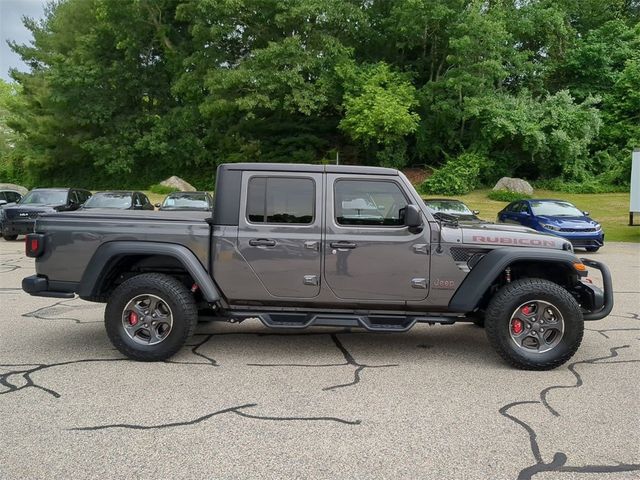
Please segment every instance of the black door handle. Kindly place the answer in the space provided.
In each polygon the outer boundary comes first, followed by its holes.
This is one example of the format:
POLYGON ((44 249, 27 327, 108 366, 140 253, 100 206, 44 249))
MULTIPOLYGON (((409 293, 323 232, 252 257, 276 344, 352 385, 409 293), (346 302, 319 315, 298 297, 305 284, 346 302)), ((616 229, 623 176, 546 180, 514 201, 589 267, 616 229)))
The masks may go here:
POLYGON ((358 246, 357 245, 356 243, 341 241, 337 241, 339 242, 331 242, 330 245, 331 248, 342 249, 354 249, 358 246))
POLYGON ((251 246, 264 247, 272 247, 276 246, 276 241, 274 240, 260 238, 262 239, 253 239, 249 240, 249 245, 251 246))

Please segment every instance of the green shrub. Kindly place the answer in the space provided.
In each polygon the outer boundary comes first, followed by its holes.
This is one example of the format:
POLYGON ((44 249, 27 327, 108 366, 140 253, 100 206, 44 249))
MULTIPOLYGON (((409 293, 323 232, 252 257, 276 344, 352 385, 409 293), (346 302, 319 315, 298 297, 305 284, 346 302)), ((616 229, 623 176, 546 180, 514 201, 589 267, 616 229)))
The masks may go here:
POLYGON ((608 183, 599 178, 596 178, 582 182, 566 182, 559 178, 548 180, 542 180, 535 183, 536 188, 551 190, 567 193, 590 193, 588 194, 600 193, 628 192, 630 187, 627 185, 617 185, 608 183))
POLYGON ((442 167, 438 169, 426 180, 418 187, 419 193, 427 195, 439 194, 446 195, 460 195, 465 194, 479 187, 480 170, 487 164, 486 158, 481 155, 474 153, 463 153, 457 157, 448 160, 442 167))
POLYGON ((156 194, 165 195, 175 192, 180 191, 177 188, 164 186, 160 184, 154 184, 149 187, 149 191, 156 194))
POLYGON ((531 198, 531 196, 526 194, 511 191, 507 190, 492 190, 486 195, 489 199, 497 201, 510 202, 531 198))

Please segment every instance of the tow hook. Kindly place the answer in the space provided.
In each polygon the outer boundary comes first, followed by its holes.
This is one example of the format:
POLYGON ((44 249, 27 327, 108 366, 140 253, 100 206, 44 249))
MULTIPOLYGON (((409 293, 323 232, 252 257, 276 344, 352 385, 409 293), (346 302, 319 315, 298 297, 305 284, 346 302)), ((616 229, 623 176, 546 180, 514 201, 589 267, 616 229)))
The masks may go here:
POLYGON ((199 286, 195 283, 194 283, 191 288, 191 290, 190 288, 191 293, 195 293, 198 289, 199 291, 199 286))

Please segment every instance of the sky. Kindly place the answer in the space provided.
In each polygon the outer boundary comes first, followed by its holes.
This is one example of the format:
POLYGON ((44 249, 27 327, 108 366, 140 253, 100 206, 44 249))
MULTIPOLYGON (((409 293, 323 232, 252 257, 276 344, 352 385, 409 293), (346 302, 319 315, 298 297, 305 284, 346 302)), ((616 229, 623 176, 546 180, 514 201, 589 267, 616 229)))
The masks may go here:
POLYGON ((16 68, 22 71, 26 71, 27 67, 14 52, 13 53, 7 44, 7 40, 13 40, 19 43, 29 43, 32 39, 31 33, 22 25, 22 17, 25 16, 39 19, 43 17, 44 13, 44 7, 49 0, 0 0, 0 78, 6 81, 11 81, 8 72, 10 68, 16 68))

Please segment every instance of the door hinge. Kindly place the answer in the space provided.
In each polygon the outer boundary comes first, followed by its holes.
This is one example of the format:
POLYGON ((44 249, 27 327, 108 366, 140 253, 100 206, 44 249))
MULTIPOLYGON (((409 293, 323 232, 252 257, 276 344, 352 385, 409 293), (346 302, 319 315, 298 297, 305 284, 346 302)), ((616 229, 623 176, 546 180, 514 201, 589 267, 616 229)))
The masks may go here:
POLYGON ((317 286, 319 282, 318 277, 317 275, 304 275, 303 279, 303 283, 304 285, 317 286))
POLYGON ((427 280, 424 278, 414 278, 411 280, 411 284, 412 288, 421 289, 426 289, 427 287, 427 280))
POLYGON ((415 253, 424 254, 428 255, 429 251, 428 244, 414 244, 413 247, 415 253))

